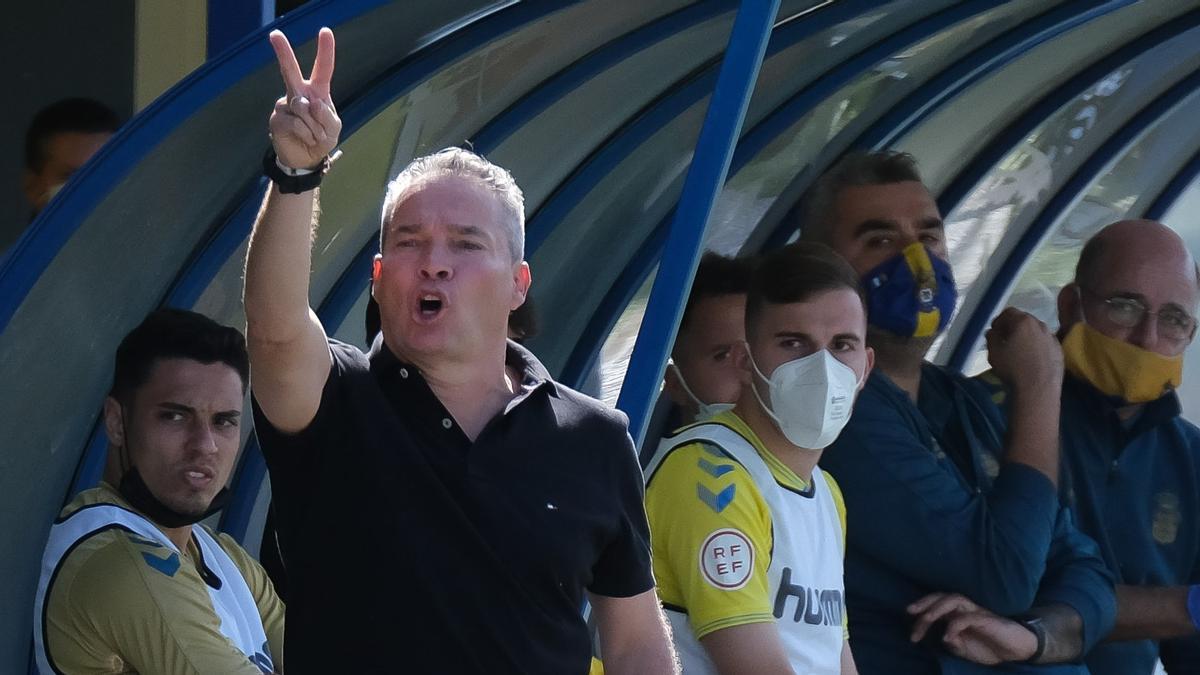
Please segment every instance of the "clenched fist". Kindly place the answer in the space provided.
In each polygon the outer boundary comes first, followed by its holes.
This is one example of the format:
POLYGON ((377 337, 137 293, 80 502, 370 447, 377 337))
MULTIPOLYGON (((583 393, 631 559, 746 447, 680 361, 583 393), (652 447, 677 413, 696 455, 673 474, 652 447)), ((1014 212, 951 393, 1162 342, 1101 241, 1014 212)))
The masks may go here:
POLYGON ((1039 388, 1047 387, 1057 398, 1062 379, 1063 358, 1060 344, 1044 323, 1027 313, 1010 307, 997 316, 985 336, 988 350, 988 359, 995 375, 1010 389, 1033 387, 1039 388))

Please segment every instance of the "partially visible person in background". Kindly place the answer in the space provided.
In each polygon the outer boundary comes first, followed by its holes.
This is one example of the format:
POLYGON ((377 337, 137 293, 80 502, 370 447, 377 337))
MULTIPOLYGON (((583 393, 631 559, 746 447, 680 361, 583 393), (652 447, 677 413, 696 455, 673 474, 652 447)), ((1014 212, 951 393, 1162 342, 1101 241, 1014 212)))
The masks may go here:
POLYGON ((677 413, 665 433, 691 421, 706 419, 719 412, 730 409, 738 399, 742 387, 741 376, 732 359, 734 346, 746 341, 744 319, 747 294, 754 265, 753 259, 727 257, 708 251, 699 263, 671 354, 671 360, 664 377, 664 392, 676 407, 677 413))
POLYGON ((34 117, 25 135, 24 167, 22 189, 30 208, 30 220, 37 215, 63 186, 73 173, 89 160, 111 137, 122 124, 116 113, 102 103, 89 98, 68 98, 54 103, 38 112, 34 117))

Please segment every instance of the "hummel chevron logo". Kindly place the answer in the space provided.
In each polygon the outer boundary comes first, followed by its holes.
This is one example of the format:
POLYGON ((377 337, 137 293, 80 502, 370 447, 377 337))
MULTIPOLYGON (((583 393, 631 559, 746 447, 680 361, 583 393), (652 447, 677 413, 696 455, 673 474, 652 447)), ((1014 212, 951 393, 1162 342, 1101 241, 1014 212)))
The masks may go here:
POLYGON ((699 499, 717 513, 721 512, 733 501, 735 494, 736 484, 731 484, 718 493, 714 493, 704 485, 697 483, 697 494, 699 499))
POLYGON ((698 467, 716 479, 734 470, 734 466, 726 464, 715 464, 701 457, 698 461, 698 467))
POLYGON ((165 558, 159 558, 148 552, 143 552, 142 555, 148 565, 169 577, 174 577, 180 566, 179 554, 173 552, 165 558))

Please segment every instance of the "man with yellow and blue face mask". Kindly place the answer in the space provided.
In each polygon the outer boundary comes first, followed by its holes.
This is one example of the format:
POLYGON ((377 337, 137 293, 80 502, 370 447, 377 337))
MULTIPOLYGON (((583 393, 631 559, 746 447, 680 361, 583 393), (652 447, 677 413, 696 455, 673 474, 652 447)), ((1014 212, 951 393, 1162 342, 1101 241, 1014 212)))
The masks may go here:
MULTIPOLYGON (((1060 491, 1076 512, 1081 528, 1098 542, 1104 560, 1117 579, 1118 614, 1112 640, 1097 647, 1087 660, 1093 675, 1136 675, 1152 673, 1159 640, 1195 634, 1200 623, 1200 585, 1200 559, 1200 429, 1181 418, 1176 390, 1182 382, 1183 354, 1195 335, 1199 297, 1196 264, 1180 237, 1162 224, 1150 221, 1123 221, 1104 228, 1084 246, 1074 280, 1059 292, 1058 306, 1066 372, 1062 393, 1062 441, 1063 469, 1060 491)), ((1194 637, 1161 642, 1161 659, 1169 673, 1193 672, 1200 667, 1200 640, 1194 637)))
POLYGON ((1032 316, 1009 309, 997 318, 987 338, 992 368, 1015 392, 1009 429, 985 386, 925 361, 923 356, 954 312, 956 294, 940 212, 907 154, 850 154, 819 180, 807 198, 801 237, 830 244, 862 277, 868 302, 868 343, 876 353, 876 367, 863 389, 853 416, 820 465, 838 478, 851 515, 845 571, 850 628, 858 669, 865 674, 983 673, 1087 673, 1077 660, 1111 628, 1114 612, 1113 585, 1093 542, 1077 530, 1058 500, 1058 395, 1062 374, 1061 350, 1050 331, 1032 316))

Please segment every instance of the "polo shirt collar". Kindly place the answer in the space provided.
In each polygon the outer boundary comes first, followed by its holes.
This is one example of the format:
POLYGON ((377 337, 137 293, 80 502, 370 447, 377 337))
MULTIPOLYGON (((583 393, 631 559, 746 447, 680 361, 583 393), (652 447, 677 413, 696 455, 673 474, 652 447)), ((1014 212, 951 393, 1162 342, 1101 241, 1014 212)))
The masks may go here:
MULTIPOLYGON (((554 387, 554 382, 546 368, 528 349, 510 339, 506 346, 505 363, 521 375, 521 393, 514 399, 514 403, 543 386, 554 387)), ((375 338, 367 355, 373 369, 383 372, 391 372, 401 368, 410 368, 418 372, 420 371, 413 364, 402 361, 384 342, 382 331, 375 338)))
MULTIPOLYGON (((1151 402, 1146 403, 1137 417, 1136 421, 1128 431, 1128 438, 1135 437, 1143 432, 1173 420, 1181 415, 1181 406, 1176 392, 1172 391, 1151 402)), ((1117 419, 1117 406, 1112 398, 1097 390, 1087 382, 1074 376, 1069 372, 1064 374, 1064 391, 1075 396, 1092 415, 1098 412, 1112 419, 1117 419)))

